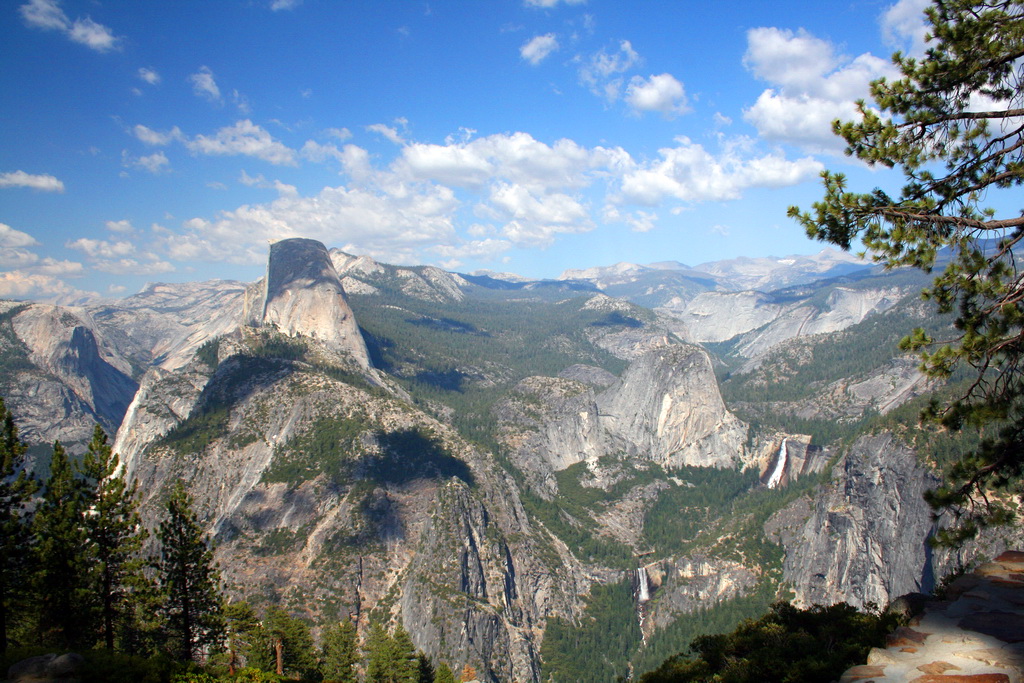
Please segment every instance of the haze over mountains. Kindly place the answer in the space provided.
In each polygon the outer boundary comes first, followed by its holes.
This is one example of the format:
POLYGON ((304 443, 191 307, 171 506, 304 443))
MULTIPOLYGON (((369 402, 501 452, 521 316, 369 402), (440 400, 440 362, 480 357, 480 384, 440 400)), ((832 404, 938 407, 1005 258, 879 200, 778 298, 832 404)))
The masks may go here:
POLYGON ((916 453, 907 426, 916 400, 931 388, 894 343, 913 326, 947 326, 919 302, 920 274, 884 273, 836 252, 786 259, 744 259, 697 266, 628 264, 566 272, 558 280, 536 281, 384 264, 295 238, 272 245, 265 279, 251 284, 223 281, 151 286, 124 300, 80 308, 5 301, 0 309, 0 390, 34 449, 36 469, 45 470, 45 445, 57 438, 79 453, 96 420, 113 435, 127 471, 140 485, 147 524, 154 524, 164 490, 184 480, 211 535, 231 595, 284 606, 316 623, 352 616, 363 630, 372 618, 405 625, 418 648, 447 662, 469 663, 487 681, 605 680, 646 670, 686 645, 703 623, 752 615, 783 594, 805 604, 843 600, 861 606, 925 588, 962 562, 1019 541, 1003 529, 953 555, 926 548, 935 525, 920 493, 935 481, 941 452, 916 453))

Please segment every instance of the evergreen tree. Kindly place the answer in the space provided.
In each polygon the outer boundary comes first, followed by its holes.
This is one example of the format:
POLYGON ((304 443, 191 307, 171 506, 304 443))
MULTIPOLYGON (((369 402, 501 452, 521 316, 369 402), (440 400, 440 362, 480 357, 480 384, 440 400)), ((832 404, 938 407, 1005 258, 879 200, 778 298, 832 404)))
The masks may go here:
POLYGON ((133 587, 139 587, 144 563, 140 551, 148 533, 143 527, 137 510, 136 485, 128 486, 119 470, 119 457, 113 454, 101 427, 97 424, 80 469, 91 487, 88 501, 90 513, 86 518, 86 529, 97 563, 97 582, 94 589, 99 598, 104 646, 109 650, 114 649, 116 629, 119 623, 123 624, 130 613, 125 603, 130 599, 133 587))
POLYGON ((322 640, 321 662, 321 670, 326 681, 331 681, 337 683, 357 683, 356 668, 359 658, 356 628, 350 619, 344 619, 340 623, 332 625, 325 629, 322 640))
POLYGON ((240 601, 227 604, 224 609, 224 615, 226 627, 227 645, 226 657, 229 675, 234 675, 242 666, 254 666, 253 651, 261 637, 261 626, 257 615, 250 604, 246 601, 240 601))
POLYGON ((934 507, 952 509, 961 523, 940 539, 952 545, 976 533, 980 526, 1010 521, 1014 516, 1014 497, 1024 492, 1024 278, 1017 257, 1024 231, 1024 212, 1012 209, 1004 219, 982 204, 1001 196, 1017 202, 1021 195, 1004 192, 1024 183, 1024 74, 1019 67, 1024 51, 1024 0, 935 0, 926 12, 931 40, 924 59, 895 55, 893 59, 903 78, 872 83, 873 106, 861 101, 859 121, 833 123, 833 130, 847 142, 847 153, 873 165, 901 168, 907 182, 895 198, 879 188, 867 193, 850 192, 841 173, 823 172, 825 197, 806 213, 793 206, 789 211, 813 237, 848 249, 860 239, 876 261, 888 267, 912 266, 929 272, 938 265, 944 269, 923 294, 936 302, 939 313, 954 313, 958 335, 950 342, 937 341, 921 329, 904 339, 903 348, 920 351, 927 374, 948 379, 957 368, 965 368, 972 379, 966 391, 944 405, 935 404, 924 415, 950 429, 994 425, 993 434, 948 469, 945 483, 928 498, 934 507))
POLYGON ((86 497, 84 484, 75 477, 72 466, 62 445, 58 441, 54 443, 49 476, 42 499, 34 518, 33 530, 36 538, 37 566, 35 586, 38 608, 40 641, 67 648, 90 646, 94 643, 95 601, 91 588, 93 580, 95 555, 91 552, 85 531, 86 497))
POLYGON ((15 613, 23 601, 30 571, 32 556, 32 536, 29 516, 26 505, 38 488, 37 482, 24 471, 24 456, 26 448, 19 438, 13 417, 0 397, 0 653, 6 652, 15 613))
MULTIPOLYGON (((296 676, 303 679, 310 677, 317 670, 317 665, 313 642, 308 624, 300 618, 294 617, 279 607, 270 607, 263 620, 260 641, 264 656, 270 660, 272 670, 279 676, 296 676)), ((260 663, 266 666, 266 659, 260 657, 260 663)))
POLYGON ((407 631, 399 624, 393 636, 389 635, 380 624, 373 624, 367 642, 368 664, 366 678, 366 683, 414 683, 419 680, 419 664, 415 650, 407 631))
POLYGON ((454 674, 446 663, 442 662, 437 668, 434 676, 433 683, 456 683, 456 679, 454 674))
POLYGON ((220 641, 223 630, 222 602, 219 588, 220 575, 197 518, 191 507, 192 502, 180 479, 173 488, 167 504, 167 517, 159 526, 157 537, 161 544, 161 556, 158 568, 159 583, 164 599, 163 610, 166 621, 164 629, 171 652, 183 661, 197 661, 206 650, 220 641))

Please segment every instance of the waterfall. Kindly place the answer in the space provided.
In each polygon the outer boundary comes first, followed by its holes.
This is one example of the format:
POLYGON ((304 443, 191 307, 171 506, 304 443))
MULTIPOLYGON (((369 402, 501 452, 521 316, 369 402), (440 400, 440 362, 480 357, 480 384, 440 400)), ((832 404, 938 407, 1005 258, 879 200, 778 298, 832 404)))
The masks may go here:
POLYGON ((638 602, 642 604, 646 602, 650 599, 649 592, 648 579, 645 567, 641 566, 637 570, 638 594, 638 602))
POLYGON ((788 452, 787 445, 788 438, 784 438, 780 447, 775 468, 768 480, 767 485, 768 489, 773 489, 779 485, 787 463, 788 452))

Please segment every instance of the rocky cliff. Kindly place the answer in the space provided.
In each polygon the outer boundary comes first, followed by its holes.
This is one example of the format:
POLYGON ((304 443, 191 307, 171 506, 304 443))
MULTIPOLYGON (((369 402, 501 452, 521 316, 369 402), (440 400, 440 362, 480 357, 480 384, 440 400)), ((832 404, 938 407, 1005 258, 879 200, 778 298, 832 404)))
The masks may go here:
POLYGON ((364 368, 369 366, 367 350, 351 309, 345 297, 344 289, 327 249, 316 240, 293 238, 271 244, 261 298, 244 313, 248 325, 270 325, 289 336, 303 336, 318 340, 334 350, 351 354, 364 368))

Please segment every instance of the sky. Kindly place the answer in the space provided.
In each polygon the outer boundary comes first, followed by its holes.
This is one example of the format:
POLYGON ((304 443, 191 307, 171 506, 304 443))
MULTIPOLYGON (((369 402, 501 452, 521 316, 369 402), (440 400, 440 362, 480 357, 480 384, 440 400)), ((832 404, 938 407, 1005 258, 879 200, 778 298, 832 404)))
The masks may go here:
POLYGON ((710 2, 706 0, 367 0, 174 0, 14 0, 0 4, 0 289, 0 297, 67 302, 135 294, 145 283, 261 277, 269 242, 305 236, 346 251, 395 264, 432 264, 463 273, 486 270, 552 279, 568 268, 675 260, 691 265, 731 258, 815 253, 820 250, 785 213, 790 204, 807 208, 821 195, 819 175, 826 168, 847 173, 854 188, 898 187, 899 177, 847 160, 829 122, 854 116, 873 79, 896 76, 889 57, 895 50, 920 54, 924 47, 923 0, 801 0, 710 2))

